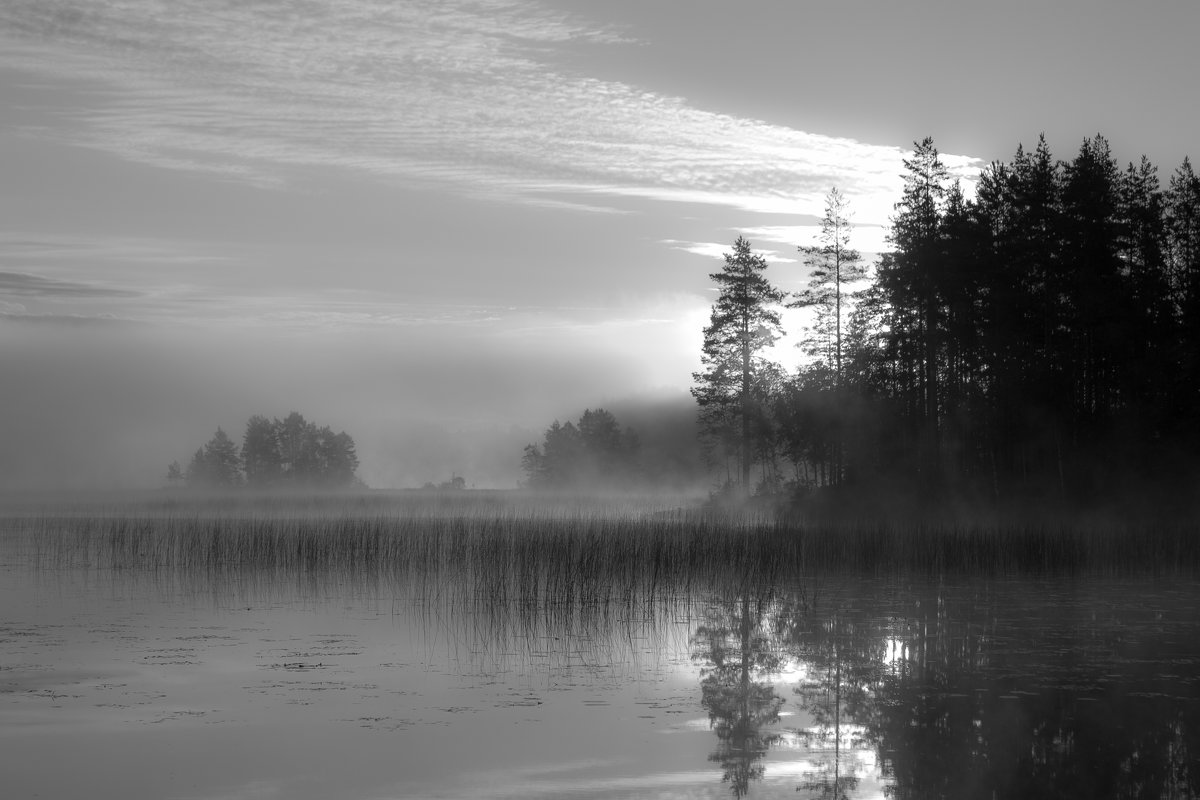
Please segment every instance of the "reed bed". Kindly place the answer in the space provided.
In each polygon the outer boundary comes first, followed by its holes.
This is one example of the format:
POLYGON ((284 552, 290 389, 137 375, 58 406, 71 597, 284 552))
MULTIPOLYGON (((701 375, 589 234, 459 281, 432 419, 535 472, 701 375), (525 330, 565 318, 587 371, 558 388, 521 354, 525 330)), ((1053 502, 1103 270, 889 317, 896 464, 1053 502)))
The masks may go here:
POLYGON ((140 508, 0 517, 0 561, 28 563, 33 569, 82 571, 101 580, 152 582, 163 595, 209 596, 218 607, 270 597, 361 597, 392 604, 392 612, 416 616, 422 625, 469 649, 463 659, 495 666, 518 653, 549 669, 572 658, 591 663, 617 663, 641 649, 636 643, 689 628, 693 617, 710 603, 742 597, 762 606, 842 575, 911 577, 1077 574, 1200 575, 1200 540, 1194 527, 1072 527, 855 524, 826 525, 692 509, 583 504, 474 504, 426 499, 399 506, 336 504, 313 507, 140 508))
POLYGON ((140 508, 11 515, 0 524, 23 555, 41 568, 78 567, 215 575, 237 573, 370 575, 438 591, 468 591, 499 602, 599 602, 609 606, 631 596, 651 597, 712 589, 735 591, 807 575, 843 571, 874 574, 1018 574, 1070 572, 1195 574, 1200 566, 1200 532, 1193 526, 1093 526, 1083 527, 908 525, 877 523, 821 525, 769 517, 631 504, 508 502, 491 497, 468 501, 425 497, 390 506, 350 502, 321 506, 282 505, 212 508, 140 508))

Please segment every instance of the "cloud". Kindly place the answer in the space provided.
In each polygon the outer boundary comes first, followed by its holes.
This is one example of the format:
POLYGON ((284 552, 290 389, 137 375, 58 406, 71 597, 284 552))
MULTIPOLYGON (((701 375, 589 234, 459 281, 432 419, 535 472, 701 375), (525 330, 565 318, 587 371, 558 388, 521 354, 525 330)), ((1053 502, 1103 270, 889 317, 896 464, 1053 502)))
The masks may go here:
POLYGON ((237 307, 239 300, 197 285, 191 280, 202 278, 216 266, 233 266, 240 260, 216 251, 213 245, 179 240, 99 234, 46 234, 35 232, 0 232, 0 265, 21 265, 21 269, 0 269, 0 301, 20 299, 20 303, 0 306, 4 312, 22 322, 78 324, 157 319, 178 321, 200 315, 212 317, 221 309, 237 307), (104 281, 95 280, 95 275, 104 275, 104 281))
MULTIPOLYGON (((752 242, 762 240, 791 246, 793 252, 797 246, 817 245, 821 229, 819 224, 811 225, 781 225, 748 227, 742 231, 752 242)), ((893 246, 886 241, 890 229, 883 225, 854 225, 852 222, 850 246, 864 253, 878 253, 889 252, 893 246)))
POLYGON ((0 321, 29 326, 60 328, 82 328, 138 325, 138 321, 109 315, 60 314, 44 313, 31 313, 22 308, 7 308, 7 304, 0 303, 0 321))
MULTIPOLYGON (((292 179, 295 168, 332 167, 359 170, 408 184, 451 185, 468 194, 545 204, 547 193, 571 193, 714 204, 756 212, 819 213, 824 193, 833 183, 842 187, 867 221, 884 222, 898 190, 904 150, 813 134, 700 109, 677 97, 553 69, 548 55, 581 46, 606 46, 630 41, 624 32, 602 28, 525 0, 443 0, 246 3, 202 0, 103 2, 92 0, 9 0, 0 10, 0 65, 91 86, 89 106, 70 111, 70 127, 36 132, 163 168, 206 172, 270 187, 292 179)), ((947 156, 955 170, 978 168, 974 159, 947 156)), ((577 205, 610 211, 613 202, 577 205)))
POLYGON ((0 272, 0 295, 6 294, 25 297, 56 298, 125 298, 136 297, 140 293, 124 289, 116 289, 94 284, 51 279, 25 273, 7 272, 0 272))
MULTIPOLYGON (((686 242, 670 239, 661 241, 672 248, 712 259, 723 260, 726 253, 731 252, 731 245, 712 242, 686 242)), ((770 263, 794 263, 797 259, 778 255, 775 251, 755 248, 751 252, 762 257, 770 263)))

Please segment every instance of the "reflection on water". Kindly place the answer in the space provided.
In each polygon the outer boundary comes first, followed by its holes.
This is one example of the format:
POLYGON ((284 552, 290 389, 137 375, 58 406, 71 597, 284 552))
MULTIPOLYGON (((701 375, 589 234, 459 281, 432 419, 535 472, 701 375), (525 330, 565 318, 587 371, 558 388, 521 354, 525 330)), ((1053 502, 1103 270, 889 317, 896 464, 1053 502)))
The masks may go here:
POLYGON ((1200 586, 1192 580, 1082 578, 989 580, 883 579, 828 575, 749 586, 728 594, 583 597, 496 595, 467 584, 428 580, 414 584, 341 575, 242 580, 162 573, 26 570, 11 562, 0 575, 0 771, 19 796, 66 796, 88 788, 90 796, 287 797, 704 797, 907 798, 1196 797, 1200 781, 1200 586), (187 753, 204 752, 218 766, 197 764, 187 753))
POLYGON ((803 665, 804 675, 794 688, 803 708, 812 718, 812 726, 803 732, 803 739, 809 748, 822 750, 826 756, 798 787, 812 797, 835 800, 852 797, 860 782, 859 775, 867 769, 862 756, 871 743, 870 730, 877 719, 876 712, 884 671, 886 647, 875 632, 858 624, 835 606, 829 610, 815 608, 794 618, 788 628, 789 651, 798 664, 803 665))
POLYGON ((767 629, 769 604, 762 599, 753 601, 744 593, 741 598, 713 602, 704 609, 703 620, 691 638, 693 660, 700 664, 701 702, 721 745, 708 759, 720 764, 723 770, 722 781, 729 784, 735 797, 743 797, 749 792, 751 781, 762 778, 766 768, 758 762, 781 737, 769 728, 779 722, 779 713, 784 701, 766 679, 779 672, 783 657, 776 646, 777 639, 767 629))

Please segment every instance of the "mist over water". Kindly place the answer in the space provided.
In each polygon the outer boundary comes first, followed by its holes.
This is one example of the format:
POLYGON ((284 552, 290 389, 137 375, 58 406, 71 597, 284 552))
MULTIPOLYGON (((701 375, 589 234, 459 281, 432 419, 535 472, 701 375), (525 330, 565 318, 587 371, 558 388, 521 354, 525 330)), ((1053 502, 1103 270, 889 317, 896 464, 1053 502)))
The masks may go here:
POLYGON ((648 444, 696 456, 692 407, 685 391, 666 389, 641 362, 551 341, 533 346, 490 338, 479 331, 452 328, 307 332, 92 321, 76 324, 0 321, 0 366, 6 376, 0 387, 5 446, 0 452, 0 487, 19 490, 156 488, 164 486, 168 463, 183 462, 221 426, 238 445, 249 416, 285 417, 292 410, 354 436, 361 462, 359 476, 374 489, 414 487, 459 475, 476 488, 514 488, 521 477, 520 452, 555 419, 570 419, 598 403, 615 401, 632 426, 645 421, 648 444), (655 436, 676 438, 655 445, 655 436))

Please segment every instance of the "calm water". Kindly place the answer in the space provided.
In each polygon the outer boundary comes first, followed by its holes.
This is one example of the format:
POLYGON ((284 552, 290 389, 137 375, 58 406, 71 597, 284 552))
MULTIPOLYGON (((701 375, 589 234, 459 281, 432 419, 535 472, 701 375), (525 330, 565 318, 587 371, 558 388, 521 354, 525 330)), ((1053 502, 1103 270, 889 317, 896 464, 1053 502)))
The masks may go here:
POLYGON ((258 798, 847 797, 1193 797, 1200 786, 1200 583, 1175 579, 874 579, 817 575, 728 597, 628 599, 604 606, 493 604, 488 597, 427 584, 417 587, 349 577, 216 578, 91 570, 33 570, 13 559, 0 567, 0 774, 5 798, 258 798))

